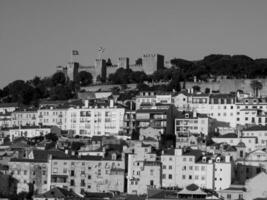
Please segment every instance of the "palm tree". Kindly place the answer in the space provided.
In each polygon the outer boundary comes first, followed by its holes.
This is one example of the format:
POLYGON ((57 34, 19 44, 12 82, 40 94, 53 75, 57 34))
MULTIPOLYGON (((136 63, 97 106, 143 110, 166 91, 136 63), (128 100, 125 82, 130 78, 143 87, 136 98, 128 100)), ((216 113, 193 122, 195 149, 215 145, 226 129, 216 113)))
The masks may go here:
POLYGON ((256 96, 257 98, 259 94, 259 90, 261 90, 263 86, 261 82, 257 80, 252 80, 254 81, 251 81, 250 85, 253 90, 255 98, 256 96))

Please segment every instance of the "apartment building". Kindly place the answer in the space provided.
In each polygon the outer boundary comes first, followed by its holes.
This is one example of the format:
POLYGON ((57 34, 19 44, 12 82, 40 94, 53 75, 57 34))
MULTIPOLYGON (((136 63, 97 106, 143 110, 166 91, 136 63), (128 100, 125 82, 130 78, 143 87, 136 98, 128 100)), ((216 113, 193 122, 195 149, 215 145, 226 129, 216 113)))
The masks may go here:
POLYGON ((71 156, 61 157, 53 156, 49 161, 51 168, 51 183, 50 187, 62 187, 73 191, 77 193, 83 194, 85 192, 102 192, 115 191, 124 192, 125 164, 124 156, 122 153, 121 155, 114 152, 110 152, 108 156, 104 157, 98 156, 83 156, 77 157, 71 156))
POLYGON ((136 123, 137 129, 151 127, 155 128, 160 130, 162 134, 164 133, 169 134, 173 134, 174 130, 174 120, 178 112, 174 105, 170 105, 168 104, 164 105, 160 104, 157 104, 153 106, 147 106, 147 107, 136 110, 136 123))
POLYGON ((199 150, 195 150, 189 149, 183 148, 185 149, 175 149, 164 151, 161 156, 162 168, 162 187, 173 187, 177 186, 182 188, 193 183, 203 188, 219 190, 229 187, 231 183, 233 177, 232 172, 233 165, 231 161, 230 156, 225 156, 208 154, 199 150))
POLYGON ((266 125, 267 123, 267 117, 266 113, 267 111, 267 103, 266 99, 262 98, 251 97, 248 97, 240 99, 236 102, 236 110, 237 108, 236 115, 236 120, 237 124, 245 125, 247 124, 262 125, 266 125))
POLYGON ((138 195, 147 193, 147 189, 152 188, 160 188, 162 184, 161 183, 161 164, 159 160, 157 160, 157 156, 150 145, 145 145, 142 143, 136 143, 133 147, 131 152, 128 156, 128 164, 127 187, 127 193, 132 194, 138 194, 138 195))
POLYGON ((0 128, 7 128, 12 126, 12 113, 8 113, 8 112, 6 113, 0 113, 0 128))
POLYGON ((38 109, 37 114, 38 120, 38 124, 44 125, 47 126, 56 126, 63 130, 67 130, 68 128, 68 113, 70 106, 68 105, 49 105, 47 106, 43 106, 38 109))
POLYGON ((19 108, 13 111, 11 115, 12 117, 12 126, 37 126, 39 122, 38 119, 38 115, 37 110, 36 108, 32 108, 28 107, 30 108, 19 108))
POLYGON ((113 100, 110 100, 109 104, 106 102, 99 103, 95 103, 91 106, 87 100, 84 107, 69 108, 67 116, 67 129, 73 131, 75 136, 76 135, 84 136, 88 137, 108 135, 117 135, 123 131, 124 125, 124 120, 125 108, 121 106, 115 106, 113 100))
POLYGON ((258 148, 258 141, 257 137, 253 136, 255 137, 248 136, 250 137, 240 137, 236 134, 234 133, 230 133, 228 134, 223 135, 216 137, 212 137, 212 140, 216 143, 220 144, 221 143, 226 143, 232 146, 238 146, 240 143, 241 141, 245 146, 245 148, 247 153, 252 151, 258 148))
POLYGON ((235 102, 236 104, 236 99, 235 94, 210 94, 209 107, 209 116, 217 120, 218 121, 228 122, 232 128, 236 126, 236 107, 235 102))
POLYGON ((56 154, 60 155, 62 153, 55 151, 50 151, 32 150, 27 156, 19 158, 13 158, 9 161, 8 166, 9 164, 9 171, 13 178, 17 179, 17 193, 24 192, 33 192, 38 194, 41 193, 48 191, 50 188, 50 181, 51 167, 48 162, 49 153, 50 154, 56 154))
POLYGON ((189 109, 195 112, 203 114, 208 114, 209 116, 210 112, 209 99, 209 94, 197 93, 193 93, 195 94, 188 94, 188 99, 187 97, 189 108, 189 109))
POLYGON ((172 97, 172 93, 168 92, 164 92, 148 91, 141 91, 136 97, 136 109, 138 109, 140 108, 142 104, 149 104, 153 105, 157 103, 165 104, 169 104, 173 103, 172 97))
POLYGON ((211 131, 212 126, 211 121, 211 120, 208 116, 204 114, 200 114, 195 112, 184 111, 182 112, 178 112, 178 113, 175 119, 175 135, 178 136, 183 136, 191 134, 201 134, 208 135, 208 132, 211 131))
POLYGON ((251 126, 253 127, 249 127, 242 130, 242 137, 256 137, 257 139, 257 144, 259 144, 255 147, 259 149, 262 148, 266 148, 267 142, 267 126, 251 126))
POLYGON ((14 111, 19 107, 18 103, 0 103, 0 113, 10 113, 14 111))
POLYGON ((39 136, 44 136, 50 133, 51 131, 51 127, 45 126, 18 126, 20 127, 16 127, 8 128, 8 132, 10 140, 11 141, 12 141, 16 138, 23 137, 27 138, 31 138, 39 136))

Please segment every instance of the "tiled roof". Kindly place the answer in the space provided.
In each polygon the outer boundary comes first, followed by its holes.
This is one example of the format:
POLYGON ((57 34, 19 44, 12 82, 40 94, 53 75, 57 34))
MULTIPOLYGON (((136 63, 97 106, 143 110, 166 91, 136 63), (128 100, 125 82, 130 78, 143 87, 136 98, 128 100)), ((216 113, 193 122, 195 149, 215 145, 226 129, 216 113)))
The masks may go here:
POLYGON ((267 130, 267 126, 251 126, 253 127, 249 127, 243 130, 244 131, 262 131, 267 130))
POLYGON ((40 198, 44 198, 46 199, 50 198, 61 199, 61 198, 68 199, 82 199, 79 195, 71 191, 67 190, 63 188, 56 187, 42 194, 37 195, 34 197, 40 198))
POLYGON ((18 107, 18 103, 0 103, 0 108, 9 107, 18 107))
POLYGON ((218 138, 237 138, 238 137, 237 134, 233 133, 229 133, 222 135, 218 136, 218 138))

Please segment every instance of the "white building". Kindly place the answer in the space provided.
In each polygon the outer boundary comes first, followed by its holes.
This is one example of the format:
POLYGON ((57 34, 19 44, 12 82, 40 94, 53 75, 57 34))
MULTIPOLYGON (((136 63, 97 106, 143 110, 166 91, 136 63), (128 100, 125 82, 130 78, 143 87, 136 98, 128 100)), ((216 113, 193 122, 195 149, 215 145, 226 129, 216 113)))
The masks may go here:
POLYGON ((239 137, 235 134, 234 133, 230 133, 228 134, 222 135, 218 137, 212 137, 212 140, 216 143, 226 143, 232 146, 236 146, 241 142, 245 144, 246 150, 247 153, 252 151, 258 148, 258 144, 257 139, 256 137, 239 137))
POLYGON ((38 125, 38 121, 37 110, 36 108, 19 108, 21 109, 17 109, 11 114, 12 118, 12 126, 36 126, 38 125))
POLYGON ((84 107, 69 108, 67 115, 67 130, 72 130, 74 133, 74 135, 77 135, 89 137, 95 136, 112 135, 118 135, 119 131, 123 131, 124 121, 125 108, 115 106, 111 100, 110 104, 108 106, 106 103, 102 104, 94 104, 94 106, 89 106, 87 101, 84 107))
POLYGON ((164 92, 147 91, 143 91, 139 93, 140 94, 136 96, 136 109, 138 109, 140 108, 142 104, 151 104, 153 105, 157 103, 165 104, 169 104, 173 103, 172 96, 172 94, 167 92, 163 93, 164 92))
POLYGON ((208 133, 211 129, 211 120, 207 115, 203 114, 199 114, 195 112, 179 112, 176 117, 175 120, 175 135, 178 136, 192 134, 201 134, 208 135, 208 133))
POLYGON ((236 98, 234 94, 212 94, 211 93, 209 103, 210 101, 209 110, 209 116, 217 120, 218 121, 229 122, 231 127, 235 127, 236 125, 236 111, 235 98, 236 98))
POLYGON ((188 185, 193 183, 201 187, 209 189, 220 190, 229 187, 233 178, 232 173, 232 168, 233 166, 229 156, 209 155, 205 154, 199 150, 185 149, 175 149, 162 154, 161 158, 162 166, 162 187, 173 187, 177 186, 180 187, 184 187, 188 185))
POLYGON ((51 131, 51 127, 41 126, 21 126, 19 127, 15 127, 9 128, 9 133, 10 141, 12 141, 16 138, 20 137, 31 138, 39 136, 44 136, 50 133, 51 131))
POLYGON ((56 126, 63 130, 67 130, 68 127, 67 114, 70 106, 55 106, 49 105, 51 106, 44 106, 39 109, 38 110, 38 116, 37 114, 38 120, 38 124, 41 124, 47 126, 56 126))
POLYGON ((143 145, 142 143, 138 143, 133 147, 132 151, 133 150, 128 156, 128 165, 127 188, 127 193, 132 194, 143 194, 147 193, 147 189, 150 188, 160 188, 161 186, 161 163, 156 159, 156 155, 157 154, 152 151, 152 147, 149 145, 143 145))

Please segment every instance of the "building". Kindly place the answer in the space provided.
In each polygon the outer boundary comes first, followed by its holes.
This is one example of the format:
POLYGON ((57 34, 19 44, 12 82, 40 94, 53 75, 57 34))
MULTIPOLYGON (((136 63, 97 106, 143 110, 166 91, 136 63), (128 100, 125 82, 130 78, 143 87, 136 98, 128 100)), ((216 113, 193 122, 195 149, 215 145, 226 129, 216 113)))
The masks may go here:
POLYGON ((199 150, 194 150, 186 148, 182 149, 178 149, 165 151, 161 156, 162 168, 162 187, 178 187, 182 188, 193 183, 203 188, 218 190, 224 189, 230 186, 231 182, 233 178, 232 170, 233 166, 230 156, 226 156, 207 154, 199 150))
POLYGON ((147 189, 152 188, 160 188, 162 184, 161 183, 161 165, 160 161, 157 160, 157 156, 150 145, 144 145, 140 142, 141 143, 136 143, 133 148, 131 153, 129 153, 128 158, 128 164, 127 187, 127 193, 130 194, 135 194, 139 195, 147 193, 147 189))
POLYGON ((233 146, 237 146, 240 142, 244 143, 244 144, 246 148, 246 152, 250 152, 258 148, 258 142, 257 137, 238 137, 238 135, 234 133, 227 133, 229 134, 221 135, 216 137, 212 137, 212 140, 216 143, 226 143, 233 146))
POLYGON ((212 127, 211 120, 208 116, 204 114, 200 114, 195 112, 188 112, 182 111, 184 112, 179 112, 175 119, 175 135, 178 136, 184 136, 190 134, 208 135, 209 132, 212 131, 212 127))
POLYGON ((38 125, 38 121, 37 110, 36 108, 19 108, 15 110, 14 110, 11 115, 12 117, 12 126, 36 126, 38 125))
POLYGON ((84 107, 73 107, 68 109, 67 120, 67 130, 73 131, 73 134, 86 137, 100 136, 107 135, 117 135, 124 130, 124 120, 125 108, 121 106, 114 105, 114 101, 111 99, 109 103, 105 102, 93 102, 85 101, 84 107))
POLYGON ((0 103, 0 113, 10 113, 14 111, 19 107, 18 103, 0 103))
POLYGON ((258 144, 256 148, 265 148, 267 144, 267 126, 251 126, 253 127, 249 127, 242 130, 242 137, 256 137, 257 139, 257 144, 258 144))
POLYGON ((147 105, 149 106, 141 108, 137 110, 136 111, 136 123, 137 129, 150 127, 155 128, 160 130, 162 134, 173 134, 174 132, 174 120, 178 112, 174 105, 170 105, 168 104, 164 105, 160 104, 156 104, 155 106, 147 105))
POLYGON ((231 200, 244 199, 243 196, 244 198, 244 194, 246 191, 246 187, 245 189, 244 185, 240 185, 232 184, 230 187, 225 189, 218 192, 220 197, 226 200, 231 200))
POLYGON ((67 130, 68 128, 67 114, 69 109, 70 105, 46 105, 48 106, 43 106, 38 109, 37 114, 38 120, 38 124, 40 124, 46 126, 56 126, 63 130, 67 130))
POLYGON ((50 181, 51 167, 48 162, 49 155, 62 155, 61 152, 56 151, 52 151, 32 150, 27 156, 20 158, 12 158, 8 164, 9 166, 9 171, 13 178, 17 179, 18 180, 17 189, 16 193, 25 192, 33 192, 37 194, 43 193, 48 191, 50 188, 50 181))
POLYGON ((210 94, 210 101, 209 99, 210 107, 210 111, 209 116, 217 120, 218 121, 229 122, 231 127, 235 127, 236 125, 236 98, 235 94, 210 94))
POLYGON ((138 95, 136 97, 136 109, 140 109, 141 106, 144 106, 148 104, 154 105, 158 103, 163 104, 172 104, 173 102, 172 95, 174 95, 170 92, 166 92, 146 91, 140 91, 138 95))
POLYGON ((21 126, 19 127, 13 127, 8 129, 10 141, 12 141, 16 138, 23 137, 28 138, 32 138, 40 136, 44 136, 50 133, 51 133, 51 127, 45 126, 21 126))
POLYGON ((244 199, 252 199, 261 198, 266 199, 267 197, 267 191, 266 187, 264 187, 267 182, 267 176, 266 172, 261 172, 256 176, 247 180, 245 184, 246 191, 243 196, 244 199))
POLYGON ((46 192, 38 195, 34 195, 33 198, 33 200, 82 200, 83 198, 79 195, 75 193, 72 191, 67 190, 63 188, 57 187, 55 187, 46 192))
POLYGON ((83 194, 85 192, 102 192, 115 191, 124 192, 125 162, 123 154, 120 155, 116 153, 111 153, 108 157, 95 156, 83 156, 77 157, 71 156, 61 157, 53 156, 49 161, 51 168, 51 187, 62 187, 66 189, 74 191, 74 192, 83 194))

